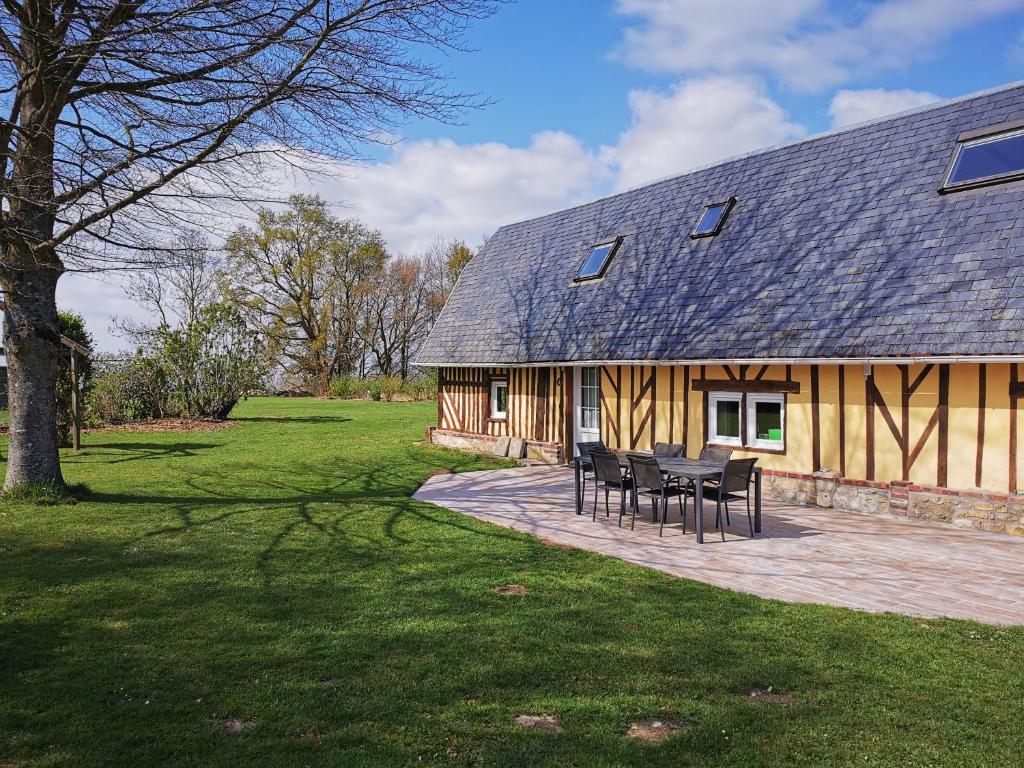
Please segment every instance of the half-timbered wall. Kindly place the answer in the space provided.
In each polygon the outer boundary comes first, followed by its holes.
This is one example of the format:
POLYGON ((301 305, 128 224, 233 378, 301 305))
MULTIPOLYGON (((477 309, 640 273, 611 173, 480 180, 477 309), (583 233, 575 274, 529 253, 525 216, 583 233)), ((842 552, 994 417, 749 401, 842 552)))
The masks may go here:
POLYGON ((556 367, 533 368, 463 368, 441 369, 439 379, 438 426, 443 429, 495 436, 516 436, 531 440, 560 443, 565 441, 565 432, 567 405, 565 394, 571 374, 567 377, 563 369, 556 367), (491 419, 490 394, 493 379, 505 380, 509 383, 507 413, 507 418, 498 420, 491 419))
MULTIPOLYGON (((1010 492, 1024 487, 1024 463, 1017 444, 1024 438, 1024 364, 920 364, 908 365, 738 366, 606 366, 601 369, 601 434, 606 444, 619 449, 651 449, 655 442, 686 442, 690 456, 696 456, 707 439, 706 402, 709 391, 784 393, 786 401, 785 449, 781 451, 735 450, 734 456, 756 456, 765 469, 808 474, 819 468, 835 469, 848 478, 881 482, 900 481, 960 489, 977 487, 1010 492)), ((443 369, 438 424, 446 429, 564 443, 571 440, 572 368, 443 369), (497 376, 509 378, 509 414, 506 422, 489 422, 489 379, 497 376)))

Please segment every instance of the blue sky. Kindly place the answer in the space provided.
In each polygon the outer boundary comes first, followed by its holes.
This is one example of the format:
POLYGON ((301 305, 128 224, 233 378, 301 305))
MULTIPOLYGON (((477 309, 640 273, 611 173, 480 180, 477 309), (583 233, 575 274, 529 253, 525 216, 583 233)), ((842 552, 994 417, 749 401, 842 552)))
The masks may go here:
POLYGON ((629 6, 676 6, 683 15, 688 7, 717 5, 721 25, 734 27, 737 43, 758 39, 759 28, 745 29, 731 20, 728 7, 773 6, 771 0, 750 3, 654 2, 625 3, 612 0, 520 0, 473 27, 466 41, 475 51, 434 58, 451 73, 457 86, 494 99, 490 107, 467 114, 461 126, 442 126, 426 121, 409 126, 402 134, 410 140, 447 135, 460 143, 497 142, 523 146, 536 131, 564 130, 593 147, 610 144, 629 125, 628 93, 637 89, 667 89, 685 78, 713 72, 739 73, 761 78, 768 94, 785 108, 792 119, 816 133, 832 127, 828 106, 838 90, 886 89, 928 92, 947 99, 1024 78, 1024 3, 926 0, 919 2, 779 2, 809 8, 807 17, 783 27, 783 34, 791 40, 805 31, 831 24, 854 27, 874 9, 905 5, 926 14, 945 15, 949 6, 980 7, 965 14, 952 14, 948 24, 928 35, 929 45, 919 52, 910 52, 887 66, 872 67, 870 61, 854 62, 845 78, 808 86, 779 77, 765 58, 724 68, 710 56, 705 67, 679 68, 645 66, 624 57, 623 38, 627 30, 642 29, 647 21, 642 13, 626 13, 629 6))
MULTIPOLYGON (((274 181, 274 192, 316 192, 329 201, 339 215, 354 216, 381 231, 393 251, 412 255, 440 238, 458 237, 473 245, 503 224, 555 210, 759 148, 932 102, 1024 79, 1024 0, 604 0, 519 0, 471 27, 466 43, 473 51, 430 56, 452 76, 452 87, 494 100, 488 107, 468 113, 460 126, 418 121, 402 128, 393 147, 366 147, 366 162, 344 166, 323 158, 324 174, 310 178, 281 169, 274 181)), ((72 275, 58 288, 61 305, 83 312, 102 350, 123 346, 109 331, 111 315, 138 316, 115 276, 100 281, 72 275)))

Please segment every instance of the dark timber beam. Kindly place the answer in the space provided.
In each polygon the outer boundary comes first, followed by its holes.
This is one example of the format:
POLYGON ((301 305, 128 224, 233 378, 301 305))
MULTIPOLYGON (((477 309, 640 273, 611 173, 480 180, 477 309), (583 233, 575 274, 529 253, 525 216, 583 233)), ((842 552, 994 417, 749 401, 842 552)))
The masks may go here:
POLYGON ((800 382, 795 380, 751 380, 709 379, 704 378, 694 380, 692 387, 694 391, 705 392, 768 393, 779 393, 796 394, 800 393, 800 382))

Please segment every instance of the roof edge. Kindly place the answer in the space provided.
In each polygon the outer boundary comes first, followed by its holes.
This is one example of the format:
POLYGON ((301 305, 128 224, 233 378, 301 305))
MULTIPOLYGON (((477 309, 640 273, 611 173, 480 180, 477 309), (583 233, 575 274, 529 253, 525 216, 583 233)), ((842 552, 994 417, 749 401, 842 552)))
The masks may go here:
POLYGON ((701 358, 665 360, 635 359, 631 360, 589 360, 573 361, 555 360, 525 363, 517 362, 453 362, 447 363, 412 361, 414 366, 424 368, 483 368, 487 367, 516 368, 530 368, 555 366, 578 367, 610 366, 615 365, 664 367, 682 365, 840 365, 884 365, 897 364, 956 363, 975 364, 1024 363, 1024 353, 1007 355, 934 355, 835 357, 701 358))

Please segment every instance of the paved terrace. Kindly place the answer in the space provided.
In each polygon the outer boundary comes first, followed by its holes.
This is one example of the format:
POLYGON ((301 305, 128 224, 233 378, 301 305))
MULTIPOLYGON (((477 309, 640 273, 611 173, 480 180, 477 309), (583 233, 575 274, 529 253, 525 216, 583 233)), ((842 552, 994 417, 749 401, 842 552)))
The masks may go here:
MULTIPOLYGON (((731 508, 732 524, 724 543, 714 528, 714 503, 705 506, 705 544, 695 543, 691 503, 686 535, 682 533, 677 506, 670 506, 670 524, 661 540, 650 518, 650 505, 642 506, 635 531, 617 528, 617 495, 612 495, 612 519, 604 519, 603 493, 596 524, 589 515, 575 516, 573 502, 573 472, 565 468, 528 467, 438 476, 429 480, 414 497, 482 520, 683 577, 782 601, 819 603, 878 612, 892 612, 921 617, 956 617, 1001 624, 1024 624, 1024 540, 996 534, 940 528, 916 522, 874 517, 764 500, 764 531, 755 539, 746 538, 747 519, 740 503, 731 508)), ((589 509, 593 499, 592 485, 587 500, 589 509)))

